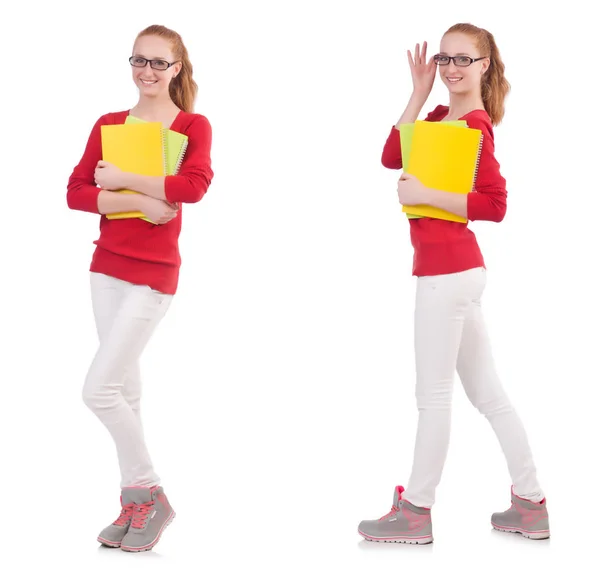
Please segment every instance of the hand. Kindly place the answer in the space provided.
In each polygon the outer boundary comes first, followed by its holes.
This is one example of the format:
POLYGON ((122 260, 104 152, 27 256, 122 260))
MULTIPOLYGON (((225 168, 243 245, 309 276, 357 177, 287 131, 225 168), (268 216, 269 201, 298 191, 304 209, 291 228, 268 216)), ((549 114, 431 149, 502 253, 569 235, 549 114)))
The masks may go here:
POLYGON ((145 216, 147 218, 160 225, 168 223, 177 216, 179 209, 179 205, 169 203, 163 200, 141 195, 141 201, 140 210, 145 216))
POLYGON ((427 50, 427 42, 423 42, 423 48, 421 53, 420 44, 416 44, 415 50, 414 61, 410 50, 407 51, 413 84, 413 93, 426 100, 432 89, 434 83, 436 71, 436 67, 432 56, 428 63, 426 58, 427 50))
POLYGON ((426 204, 428 189, 414 176, 403 172, 397 186, 398 197, 401 204, 407 206, 426 204))
POLYGON ((112 191, 119 190, 123 188, 122 180, 123 176, 123 171, 111 163, 100 160, 97 164, 94 174, 95 181, 98 186, 104 190, 112 191))

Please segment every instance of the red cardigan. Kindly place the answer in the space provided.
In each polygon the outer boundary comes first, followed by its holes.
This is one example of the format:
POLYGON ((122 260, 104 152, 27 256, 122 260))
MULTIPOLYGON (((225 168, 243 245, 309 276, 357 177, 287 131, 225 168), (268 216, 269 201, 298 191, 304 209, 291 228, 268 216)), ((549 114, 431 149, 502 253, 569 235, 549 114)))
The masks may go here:
MULTIPOLYGON (((147 285, 156 290, 168 294, 176 293, 181 261, 178 244, 182 221, 181 207, 178 214, 169 224, 155 225, 139 219, 110 220, 102 215, 100 219, 100 238, 94 242, 96 248, 89 271, 101 273, 136 284, 147 285)), ((179 174, 165 178, 165 193, 168 201, 182 203, 196 203, 205 195, 213 176, 210 157, 212 134, 210 123, 204 116, 181 111, 172 124, 172 129, 188 136, 188 146, 179 174)), ((101 140, 101 125, 124 123, 129 112, 124 111, 103 115, 93 127, 84 153, 79 163, 74 169, 68 182, 67 201, 69 208, 98 214, 98 195, 100 191, 94 180, 94 171, 98 161, 102 159, 101 140)))
MULTIPOLYGON (((454 273, 477 267, 485 266, 483 258, 474 234, 467 226, 467 224, 428 218, 409 219, 410 225, 411 242, 414 248, 413 275, 422 276, 454 273)), ((474 110, 462 117, 467 123, 469 127, 481 130, 483 134, 483 142, 478 172, 475 184, 475 191, 467 194, 467 219, 472 220, 502 221, 506 211, 506 181, 500 173, 499 164, 494 155, 494 138, 492 126, 489 116, 484 110, 474 110)), ((393 127, 383 149, 382 158, 382 165, 391 169, 402 169, 402 164, 399 131, 393 127)), ((448 113, 448 107, 440 105, 427 115, 426 121, 441 121, 448 113)))

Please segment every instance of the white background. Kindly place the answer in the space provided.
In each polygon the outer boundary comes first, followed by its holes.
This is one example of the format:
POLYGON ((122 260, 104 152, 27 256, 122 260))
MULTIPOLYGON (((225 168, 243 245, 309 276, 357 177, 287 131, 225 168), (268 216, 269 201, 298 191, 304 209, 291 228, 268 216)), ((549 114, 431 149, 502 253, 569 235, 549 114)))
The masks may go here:
MULTIPOLYGON (((9 98, 3 114, 2 313, 1 405, 2 501, 0 567, 13 570, 57 565, 64 569, 373 569, 432 568, 496 569, 561 568, 595 556, 598 416, 597 147, 596 64, 591 60, 592 20, 580 1, 556 8, 544 2, 521 2, 514 8, 486 2, 315 1, 285 2, 185 2, 19 3, 3 26, 3 94, 9 98), (489 269, 484 305, 500 374, 525 423, 548 501, 553 538, 540 543, 490 531, 489 514, 509 506, 510 482, 500 449, 488 424, 469 404, 457 382, 450 452, 433 512, 435 544, 423 547, 364 543, 355 531, 359 521, 388 513, 395 484, 407 484, 417 419, 412 348, 412 317, 415 282, 407 223, 394 192, 399 172, 383 169, 379 156, 390 129, 402 112, 412 88, 405 50, 426 39, 433 55, 446 28, 459 21, 468 21, 494 32, 512 87, 504 123, 496 129, 497 158, 508 181, 509 209, 503 224, 473 223, 489 269), (82 383, 96 348, 87 270, 98 230, 96 216, 67 210, 66 182, 99 115, 132 107, 137 96, 127 61, 137 31, 155 22, 180 31, 188 47, 200 89, 196 111, 207 116, 213 127, 214 183, 201 203, 185 207, 181 247, 183 259, 179 293, 145 354, 143 411, 149 448, 178 517, 152 553, 134 555, 98 548, 94 538, 118 513, 119 477, 114 447, 107 432, 80 400, 82 383)), ((448 98, 438 81, 423 114, 448 98)))

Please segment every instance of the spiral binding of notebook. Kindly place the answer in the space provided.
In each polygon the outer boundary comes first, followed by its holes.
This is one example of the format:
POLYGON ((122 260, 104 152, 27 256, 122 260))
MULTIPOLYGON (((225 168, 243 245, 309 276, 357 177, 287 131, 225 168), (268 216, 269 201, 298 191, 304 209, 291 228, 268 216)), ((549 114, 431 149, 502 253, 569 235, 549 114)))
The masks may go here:
POLYGON ((184 160, 188 145, 188 141, 189 140, 185 139, 182 144, 179 156, 177 160, 173 174, 178 174, 180 170, 183 160, 184 160))
POLYGON ((162 159, 163 157, 163 172, 165 176, 167 173, 167 153, 166 142, 165 131, 163 128, 161 131, 162 159))
POLYGON ((475 167, 474 169, 473 182, 472 191, 474 191, 479 169, 483 145, 483 133, 481 133, 479 141, 479 145, 477 154, 475 167))

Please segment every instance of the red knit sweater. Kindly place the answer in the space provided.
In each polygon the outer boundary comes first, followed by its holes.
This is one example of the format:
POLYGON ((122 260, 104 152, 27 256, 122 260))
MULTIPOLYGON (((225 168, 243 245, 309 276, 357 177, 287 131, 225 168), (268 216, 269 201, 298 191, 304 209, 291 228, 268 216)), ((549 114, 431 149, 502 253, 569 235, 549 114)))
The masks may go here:
MULTIPOLYGON (((419 276, 436 275, 459 272, 484 265, 484 260, 473 232, 468 228, 467 224, 428 218, 409 219, 411 240, 414 249, 413 268, 413 275, 419 276)), ((475 184, 475 191, 467 194, 467 219, 501 222, 506 212, 506 196, 505 180, 500 173, 499 165, 494 155, 494 136, 490 118, 484 110, 475 110, 460 118, 467 121, 469 127, 481 130, 483 134, 483 142, 478 172, 475 184)), ((399 131, 393 127, 383 149, 382 164, 389 169, 402 169, 402 164, 399 131)), ((449 108, 445 106, 437 106, 424 120, 431 121, 440 121, 448 114, 449 108)))
MULTIPOLYGON (((182 208, 170 223, 162 225, 154 225, 139 219, 110 220, 102 215, 100 221, 100 238, 94 242, 96 248, 89 271, 101 273, 136 284, 147 285, 156 290, 168 294, 175 294, 177 287, 181 261, 178 244, 182 221, 182 208)), ((188 136, 188 147, 179 174, 165 177, 165 193, 168 202, 187 203, 196 203, 205 195, 213 177, 210 154, 212 138, 211 124, 204 116, 181 111, 171 126, 172 129, 188 136)), ((72 209, 98 214, 98 195, 100 191, 94 180, 94 171, 98 162, 102 158, 101 141, 101 124, 124 124, 129 112, 125 111, 103 115, 93 127, 84 153, 79 163, 74 169, 68 183, 67 198, 68 206, 72 209)))

